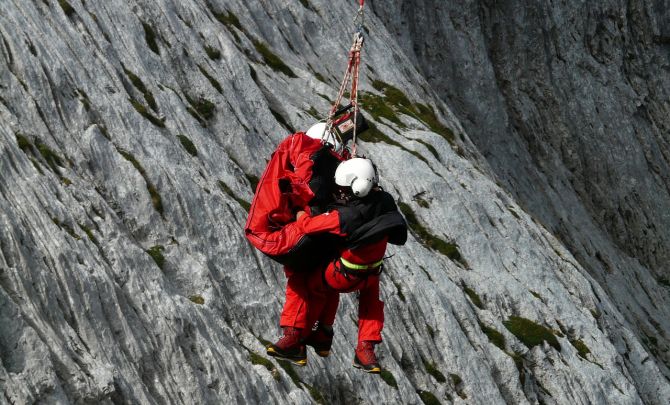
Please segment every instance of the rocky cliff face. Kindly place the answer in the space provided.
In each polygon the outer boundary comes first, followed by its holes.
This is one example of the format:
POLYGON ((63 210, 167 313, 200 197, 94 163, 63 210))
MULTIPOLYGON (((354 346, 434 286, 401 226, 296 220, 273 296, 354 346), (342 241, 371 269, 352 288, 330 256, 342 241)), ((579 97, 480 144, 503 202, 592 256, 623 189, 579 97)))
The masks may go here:
POLYGON ((246 244, 242 231, 253 186, 275 145, 292 129, 305 129, 328 110, 343 71, 356 1, 161 1, 7 0, 0 3, 0 356, 0 402, 265 403, 355 402, 396 403, 540 403, 665 404, 670 402, 668 261, 670 226, 668 2, 519 2, 514 5, 488 1, 446 2, 435 0, 374 2, 368 5, 363 107, 377 128, 359 147, 379 164, 384 187, 397 197, 413 231, 407 246, 391 249, 382 284, 386 311, 385 342, 377 348, 388 371, 380 378, 350 368, 356 331, 356 302, 353 296, 342 300, 331 358, 309 357, 308 367, 297 369, 265 358, 262 340, 275 340, 285 281, 280 268, 246 244))

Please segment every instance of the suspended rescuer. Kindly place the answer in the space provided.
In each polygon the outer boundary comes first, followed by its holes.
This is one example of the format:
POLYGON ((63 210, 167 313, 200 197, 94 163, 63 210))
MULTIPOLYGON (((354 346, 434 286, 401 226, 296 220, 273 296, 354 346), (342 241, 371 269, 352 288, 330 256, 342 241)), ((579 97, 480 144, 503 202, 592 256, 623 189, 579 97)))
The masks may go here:
POLYGON ((300 132, 290 135, 281 142, 271 156, 257 187, 245 227, 245 234, 250 243, 262 252, 283 265, 287 278, 286 301, 279 321, 285 334, 304 333, 303 339, 311 332, 305 323, 307 306, 307 277, 309 272, 321 267, 338 254, 336 236, 321 229, 318 220, 306 224, 296 220, 296 213, 301 211, 310 213, 309 218, 319 218, 321 213, 326 217, 331 215, 324 210, 332 200, 335 185, 332 179, 338 164, 350 155, 344 144, 352 137, 354 126, 359 134, 368 127, 360 114, 356 125, 353 124, 352 106, 347 106, 336 112, 331 132, 325 123, 317 123, 305 133, 300 132))
POLYGON ((381 333, 384 320, 383 303, 379 298, 379 277, 383 268, 383 259, 388 243, 403 245, 407 238, 407 226, 391 195, 379 187, 376 170, 370 159, 354 158, 339 164, 335 174, 336 196, 328 211, 328 215, 314 216, 302 215, 298 220, 307 232, 316 229, 339 235, 338 254, 308 277, 307 317, 297 323, 308 327, 312 333, 307 335, 303 332, 284 333, 284 337, 267 349, 268 354, 289 360, 300 365, 306 364, 306 346, 312 346, 318 355, 324 357, 329 355, 332 342, 334 321, 339 302, 339 293, 359 291, 359 322, 358 343, 355 350, 354 366, 371 373, 378 373, 382 371, 375 354, 374 346, 382 341, 381 333))

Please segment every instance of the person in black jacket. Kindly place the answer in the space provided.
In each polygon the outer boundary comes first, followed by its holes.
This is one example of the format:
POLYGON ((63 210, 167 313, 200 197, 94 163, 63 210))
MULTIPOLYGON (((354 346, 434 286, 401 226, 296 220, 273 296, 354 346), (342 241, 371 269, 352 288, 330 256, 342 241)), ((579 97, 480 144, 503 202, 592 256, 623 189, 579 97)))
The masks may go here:
POLYGON ((289 359, 301 365, 306 364, 305 345, 313 346, 318 356, 329 356, 333 333, 332 328, 339 301, 339 293, 359 291, 359 326, 358 343, 354 358, 354 366, 371 373, 380 373, 381 369, 374 352, 374 345, 382 341, 381 333, 384 318, 383 303, 379 298, 379 279, 387 243, 403 245, 407 237, 407 226, 394 201, 392 196, 377 186, 376 170, 370 159, 354 158, 340 164, 336 170, 335 182, 339 188, 339 198, 328 207, 330 216, 309 217, 303 215, 298 221, 302 223, 306 232, 315 231, 325 231, 342 236, 339 255, 325 267, 311 274, 308 281, 307 318, 305 323, 308 327, 318 324, 315 330, 305 339, 287 348, 268 347, 268 354, 289 359))

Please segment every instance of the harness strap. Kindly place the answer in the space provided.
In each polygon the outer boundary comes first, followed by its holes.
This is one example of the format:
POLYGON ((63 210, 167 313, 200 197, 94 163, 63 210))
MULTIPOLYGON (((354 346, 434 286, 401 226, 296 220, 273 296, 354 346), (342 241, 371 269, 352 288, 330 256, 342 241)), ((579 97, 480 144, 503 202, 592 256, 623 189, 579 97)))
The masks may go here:
POLYGON ((371 270, 375 269, 379 267, 383 264, 383 259, 373 263, 365 264, 357 264, 350 262, 345 259, 341 257, 339 260, 347 269, 351 270, 360 271, 371 270))
MULTIPOLYGON (((383 259, 375 263, 364 265, 358 265, 347 261, 346 259, 341 258, 333 260, 333 264, 336 272, 341 273, 347 280, 352 281, 352 277, 360 281, 358 282, 363 282, 370 276, 376 275, 377 276, 383 272, 383 259), (360 267, 357 269, 354 267, 360 267)), ((332 288, 326 280, 325 271, 322 274, 324 284, 332 288)))

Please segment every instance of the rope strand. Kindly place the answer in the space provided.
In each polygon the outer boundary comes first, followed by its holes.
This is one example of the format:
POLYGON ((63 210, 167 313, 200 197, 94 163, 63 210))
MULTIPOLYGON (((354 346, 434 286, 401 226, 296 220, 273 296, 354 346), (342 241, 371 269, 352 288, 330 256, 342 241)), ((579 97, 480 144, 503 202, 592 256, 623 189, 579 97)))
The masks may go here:
MULTIPOLYGON (((358 87, 360 67, 361 53, 364 40, 363 35, 364 13, 364 0, 359 0, 359 8, 353 21, 356 29, 353 39, 353 43, 350 49, 347 67, 345 74, 340 86, 337 97, 328 115, 326 127, 323 137, 324 139, 331 132, 333 125, 333 119, 341 103, 347 85, 351 79, 351 89, 349 97, 354 110, 353 124, 354 124, 352 143, 352 157, 356 157, 357 139, 358 109, 358 87)), ((335 132, 335 137, 337 137, 340 143, 343 143, 339 135, 335 132)))

